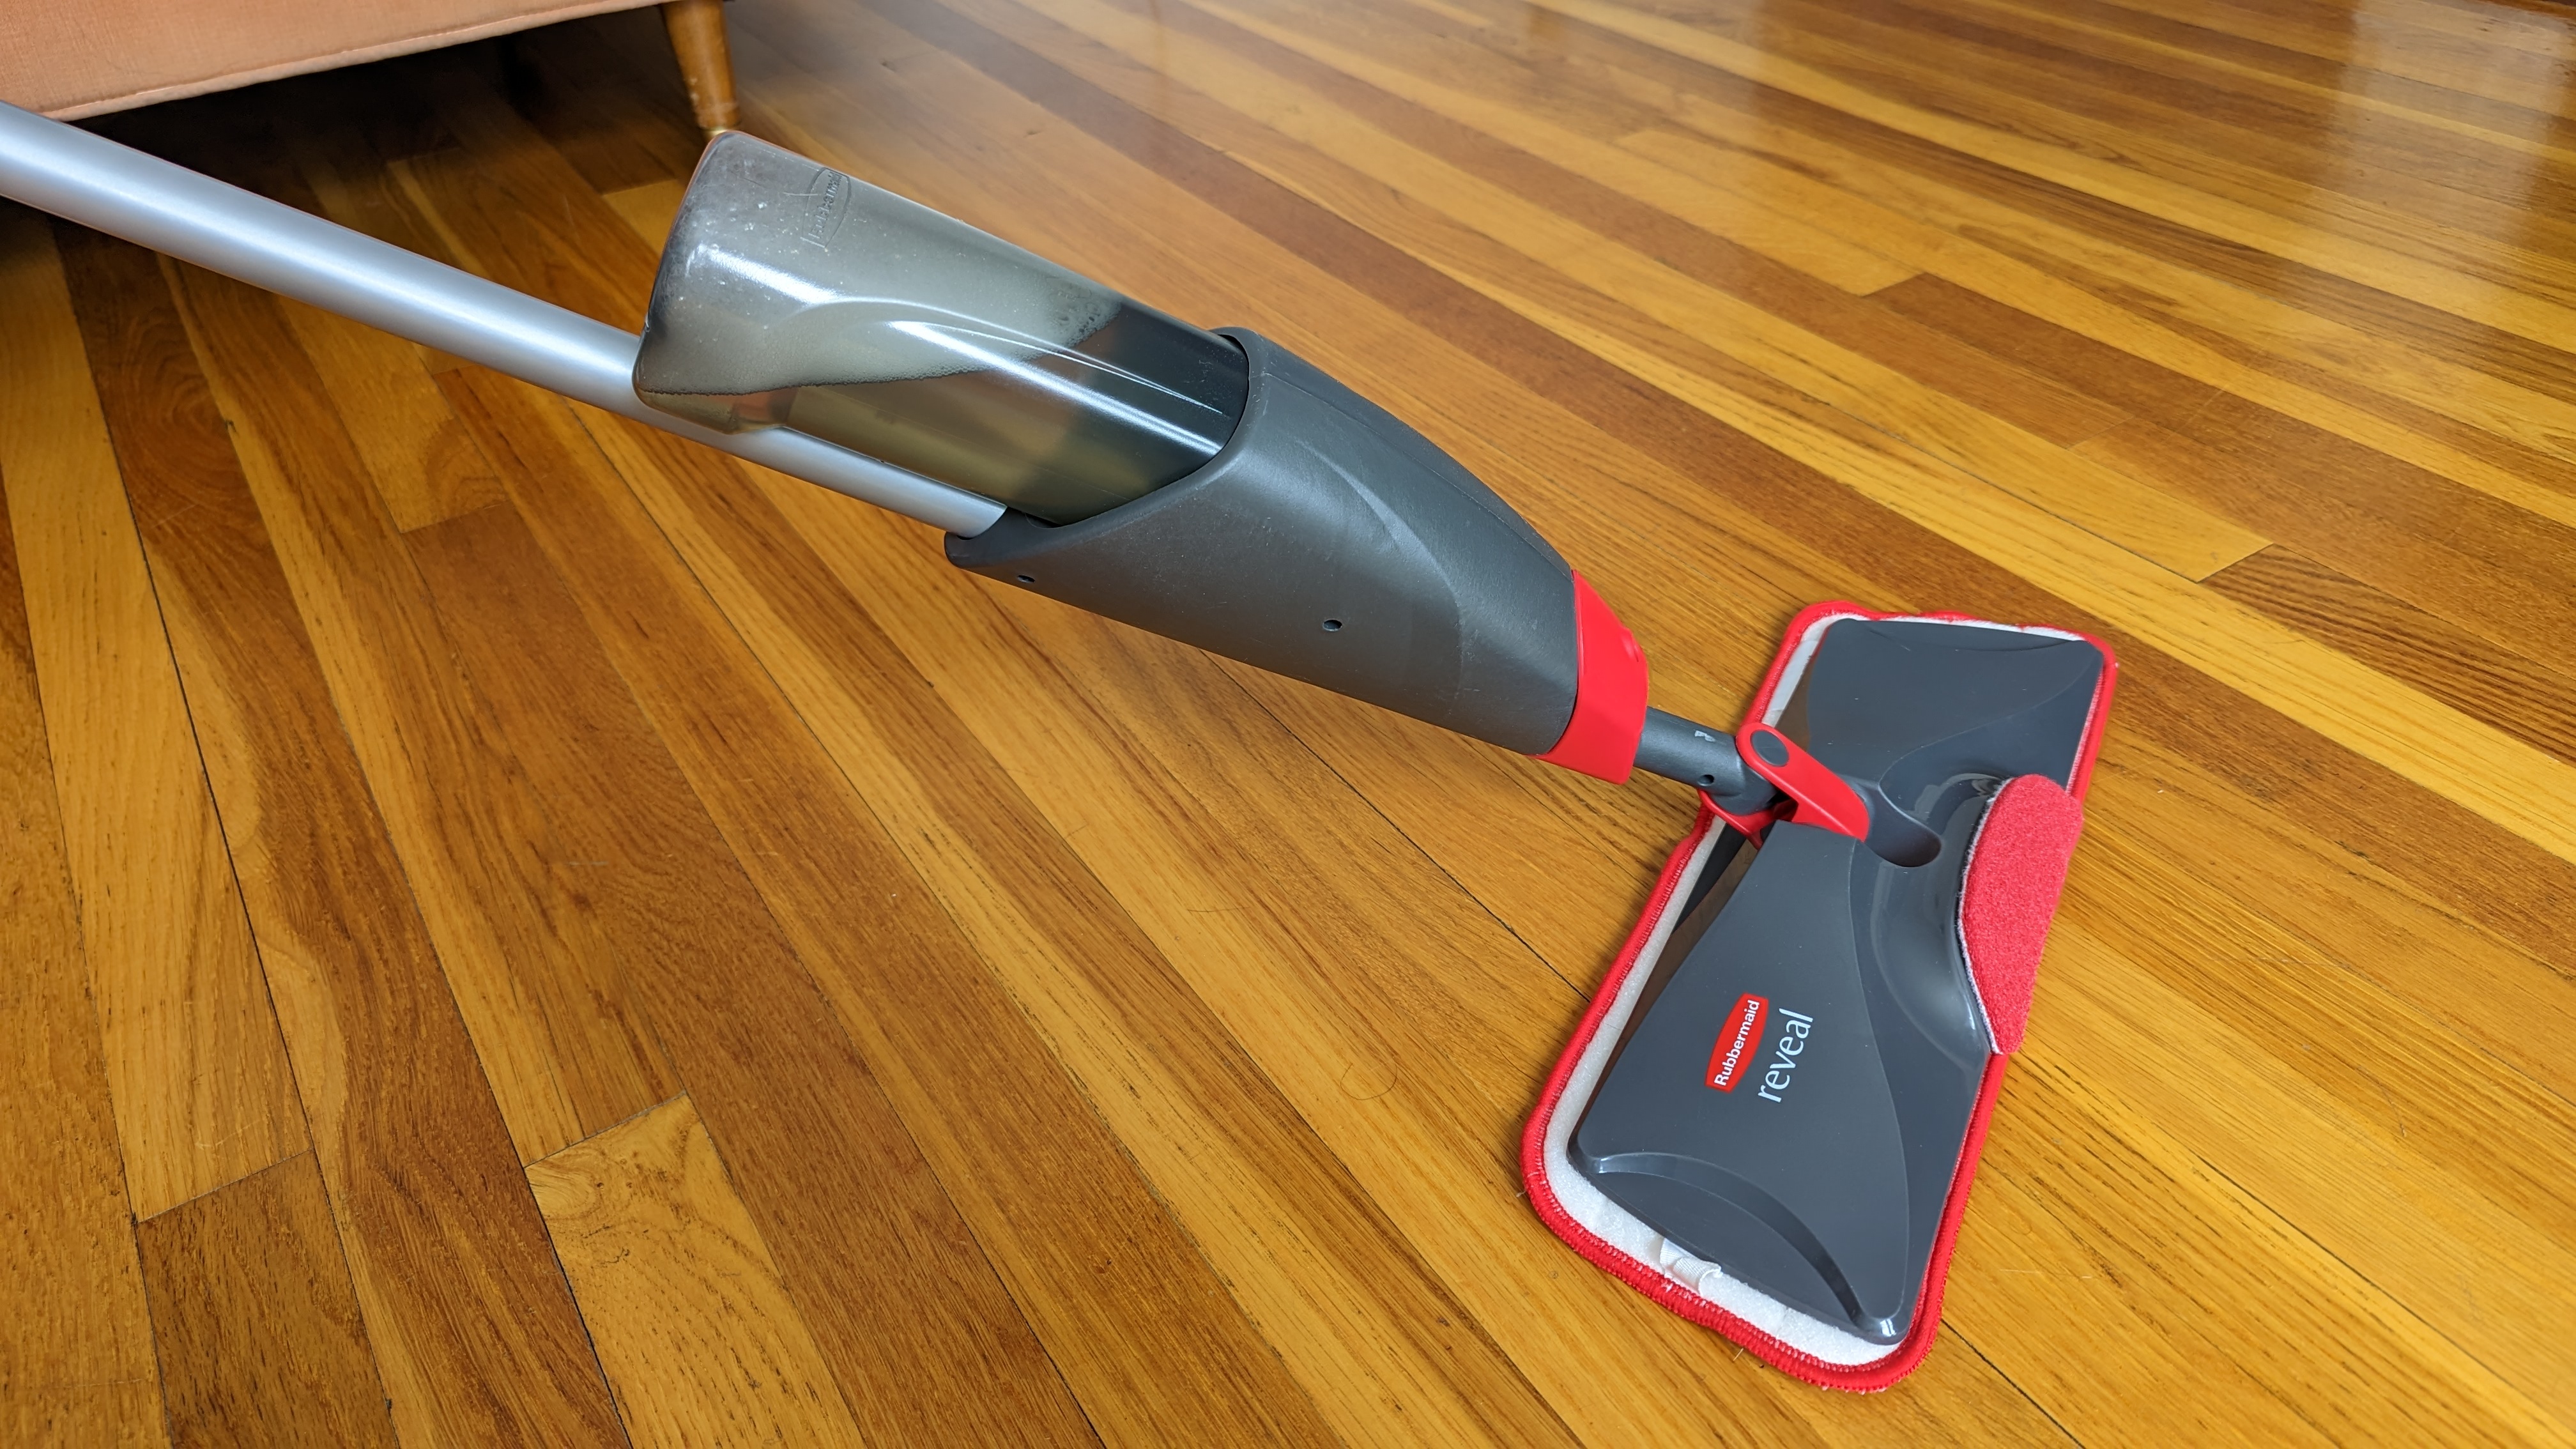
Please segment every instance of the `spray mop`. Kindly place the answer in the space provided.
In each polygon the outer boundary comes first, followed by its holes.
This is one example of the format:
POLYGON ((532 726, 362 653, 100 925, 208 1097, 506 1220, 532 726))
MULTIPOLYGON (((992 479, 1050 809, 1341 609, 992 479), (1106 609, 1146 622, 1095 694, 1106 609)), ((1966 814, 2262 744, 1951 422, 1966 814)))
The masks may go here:
POLYGON ((640 338, 72 128, 0 104, 0 193, 939 527, 956 567, 1616 784, 1640 771, 1690 784, 1702 805, 1550 1079, 1522 1142, 1529 1195, 1550 1228, 1603 1270, 1789 1373, 1834 1388, 1884 1388, 1918 1364, 1937 1331, 1943 1277, 2006 1056, 2019 1047, 2116 669, 2101 641, 2063 630, 1821 604, 1798 615, 1740 725, 1707 726, 1649 707, 1645 655, 1601 596, 1511 507, 1418 432, 1278 344, 1244 328, 1204 331, 925 207, 737 132, 709 144, 667 241, 640 338))

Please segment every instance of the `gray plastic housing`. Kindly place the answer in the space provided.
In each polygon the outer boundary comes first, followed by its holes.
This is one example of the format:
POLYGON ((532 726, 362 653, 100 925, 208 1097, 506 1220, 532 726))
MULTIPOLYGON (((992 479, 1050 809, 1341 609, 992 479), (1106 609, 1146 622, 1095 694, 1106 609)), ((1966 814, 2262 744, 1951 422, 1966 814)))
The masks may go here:
POLYGON ((1635 768, 1692 785, 1724 808, 1744 815, 1767 806, 1777 793, 1770 783, 1745 768, 1732 734, 1649 707, 1638 744, 1635 768))
POLYGON ((1415 430, 1275 343, 1247 330, 1225 329, 1246 356, 1248 389, 1242 418, 1225 447, 1201 469, 1148 495, 1083 521, 1055 527, 1016 512, 975 538, 948 537, 947 555, 958 567, 1522 753, 1545 753, 1561 738, 1573 711, 1578 671, 1573 577, 1566 563, 1507 503, 1415 430))
POLYGON ((1909 1332, 1992 1047, 1959 942, 1959 904, 1969 847, 2000 783, 2028 773, 2071 784, 2104 665, 2100 649, 2083 640, 1949 623, 1846 620, 1829 625, 1778 726, 1844 776, 1876 784, 1940 836, 1940 853, 1927 865, 1900 868, 1849 837, 1791 823, 1774 827, 1758 850, 1732 832, 1710 856, 1568 1148, 1572 1164, 1607 1195, 1682 1247, 1791 1306, 1876 1344, 1896 1344, 1909 1332), (1765 1024, 1732 1091, 1709 1084, 1720 1032, 1748 993, 1768 1004, 1765 1024))

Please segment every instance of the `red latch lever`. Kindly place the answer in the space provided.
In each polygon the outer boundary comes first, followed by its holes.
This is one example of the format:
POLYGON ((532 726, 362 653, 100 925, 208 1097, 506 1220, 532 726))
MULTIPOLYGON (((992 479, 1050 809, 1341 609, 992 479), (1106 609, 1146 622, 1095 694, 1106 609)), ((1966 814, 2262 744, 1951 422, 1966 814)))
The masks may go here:
POLYGON ((1866 841, 1870 833, 1871 817, 1867 803, 1845 780, 1771 725, 1748 721, 1737 732, 1737 744, 1745 765, 1789 797, 1794 806, 1787 819, 1866 841))

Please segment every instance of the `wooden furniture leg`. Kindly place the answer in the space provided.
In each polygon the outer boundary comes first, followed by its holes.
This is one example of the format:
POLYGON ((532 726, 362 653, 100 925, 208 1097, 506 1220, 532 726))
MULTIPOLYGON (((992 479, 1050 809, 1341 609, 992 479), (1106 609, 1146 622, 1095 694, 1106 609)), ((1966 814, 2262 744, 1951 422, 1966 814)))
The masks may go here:
POLYGON ((661 7, 697 123, 709 137, 736 127, 739 120, 721 0, 667 0, 661 7))

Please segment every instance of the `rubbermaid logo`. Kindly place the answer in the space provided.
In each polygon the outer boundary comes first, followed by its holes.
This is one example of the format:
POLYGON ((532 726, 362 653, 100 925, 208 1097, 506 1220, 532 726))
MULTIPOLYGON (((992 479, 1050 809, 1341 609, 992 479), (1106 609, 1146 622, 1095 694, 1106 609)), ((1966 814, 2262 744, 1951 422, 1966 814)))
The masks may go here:
POLYGON ((810 199, 799 235, 801 240, 827 250, 837 230, 840 210, 846 195, 845 177, 819 166, 807 189, 790 195, 810 199))
POLYGON ((1767 999, 1747 993, 1739 998, 1718 1034, 1708 1068, 1707 1085, 1717 1090, 1731 1092, 1740 1081, 1769 1010, 1767 999))

